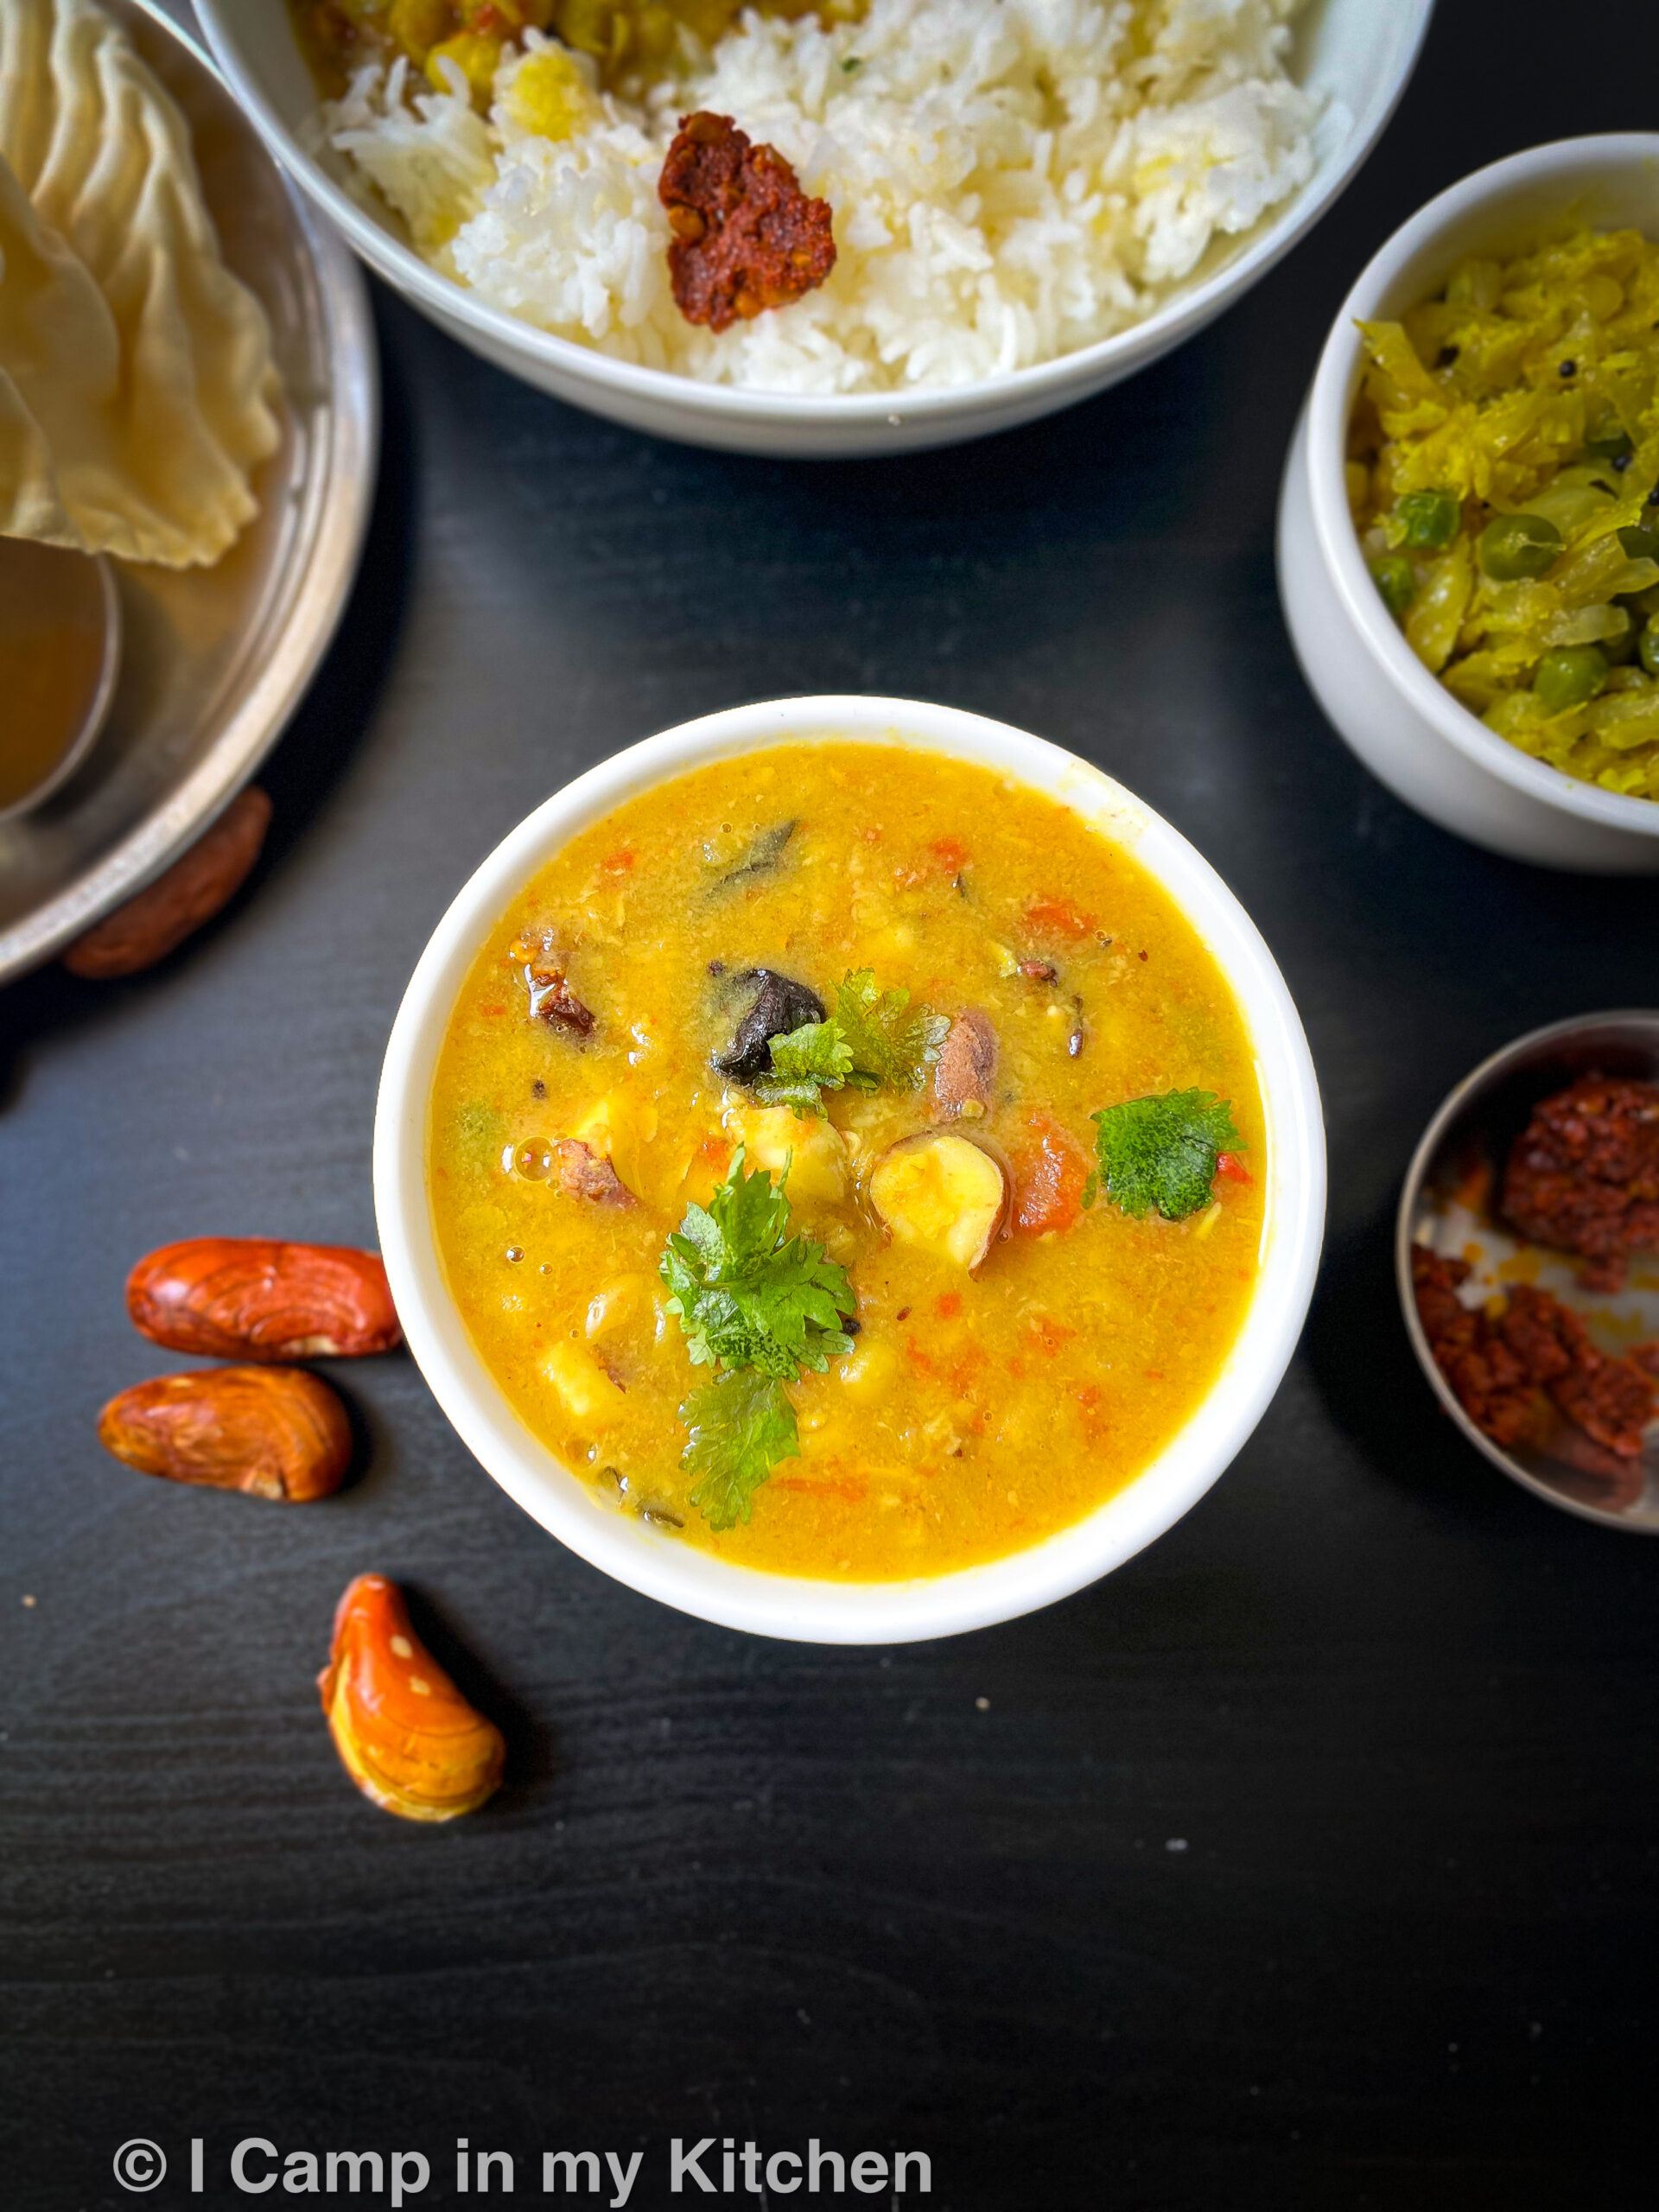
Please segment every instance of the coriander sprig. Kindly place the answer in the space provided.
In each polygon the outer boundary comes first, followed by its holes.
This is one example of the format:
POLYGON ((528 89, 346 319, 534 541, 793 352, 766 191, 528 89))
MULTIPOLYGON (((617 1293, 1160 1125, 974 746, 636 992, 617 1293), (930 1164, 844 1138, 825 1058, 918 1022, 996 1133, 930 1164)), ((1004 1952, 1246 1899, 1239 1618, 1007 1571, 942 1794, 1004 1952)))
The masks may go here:
POLYGON ((747 1174, 741 1148, 726 1180, 705 1207, 689 1204, 679 1230, 670 1235, 658 1268, 694 1364, 715 1368, 715 1378, 688 1399, 679 1410, 691 1433, 680 1465, 702 1478, 690 1497, 716 1529, 748 1519, 753 1494, 779 1460, 798 1453, 795 1413, 782 1386, 805 1368, 825 1372, 830 1357, 850 1351, 853 1338, 840 1325, 857 1307, 847 1273, 808 1237, 787 1235, 791 1210, 783 1187, 763 1169, 747 1174))
POLYGON ((680 1458, 683 1471, 701 1478, 688 1496, 716 1532, 750 1519, 753 1495, 779 1462, 798 1455, 798 1435, 794 1409, 781 1381, 772 1375, 728 1371, 695 1391, 678 1408, 678 1417, 690 1429, 690 1440, 680 1458))
POLYGON ((823 1021, 809 1023, 770 1040, 772 1071, 754 1086, 769 1103, 791 1105, 797 1112, 822 1111, 822 1093, 848 1086, 868 1091, 885 1086, 912 1090, 921 1089, 950 1028, 950 1020, 921 1004, 912 1007, 909 991, 902 988, 880 992, 871 969, 849 972, 836 990, 835 1012, 823 1021))
POLYGON ((659 1268, 671 1294, 667 1306, 679 1318, 693 1363, 748 1368, 792 1379, 801 1364, 824 1372, 830 1355, 851 1350, 851 1339, 840 1330, 840 1317, 855 1313, 856 1304, 846 1272, 809 1238, 785 1236, 791 1209, 783 1189, 763 1168, 746 1175, 743 1150, 737 1151, 727 1182, 714 1195, 708 1208, 689 1204, 679 1231, 671 1234, 659 1268))
POLYGON ((820 1022, 810 1022, 769 1040, 771 1073, 758 1079, 756 1090, 770 1104, 789 1106, 802 1114, 821 1111, 821 1091, 839 1090, 855 1078, 852 1052, 837 1020, 830 1018, 820 1022))
POLYGON ((1232 1122, 1230 1103, 1206 1091, 1193 1089, 1134 1099, 1095 1113, 1100 1178, 1108 1194, 1124 1212, 1141 1219, 1153 1208, 1170 1222, 1182 1220, 1208 1203, 1220 1153, 1243 1149, 1232 1122))

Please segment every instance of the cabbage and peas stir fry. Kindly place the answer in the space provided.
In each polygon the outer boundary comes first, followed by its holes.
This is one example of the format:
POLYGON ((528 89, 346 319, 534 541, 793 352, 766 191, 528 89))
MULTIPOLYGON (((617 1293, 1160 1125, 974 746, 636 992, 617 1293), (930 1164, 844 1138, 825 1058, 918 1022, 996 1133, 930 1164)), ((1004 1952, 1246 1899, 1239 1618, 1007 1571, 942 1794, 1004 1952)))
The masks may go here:
POLYGON ((1608 791, 1659 799, 1659 249, 1635 232, 1575 232, 1507 263, 1470 257, 1456 268, 1442 295, 1393 321, 1361 325, 1369 365, 1350 429, 1348 493, 1372 576, 1416 653, 1459 700, 1522 751, 1608 791))

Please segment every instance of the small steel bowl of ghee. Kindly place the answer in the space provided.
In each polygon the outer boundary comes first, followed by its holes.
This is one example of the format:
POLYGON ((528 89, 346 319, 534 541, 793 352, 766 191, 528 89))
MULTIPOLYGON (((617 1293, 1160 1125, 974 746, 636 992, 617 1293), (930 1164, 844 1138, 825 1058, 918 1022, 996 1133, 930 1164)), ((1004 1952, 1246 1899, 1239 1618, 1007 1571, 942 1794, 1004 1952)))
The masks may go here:
POLYGON ((94 744, 108 714, 120 665, 121 605, 108 560, 24 539, 0 538, 0 824, 40 804, 68 779, 94 744))

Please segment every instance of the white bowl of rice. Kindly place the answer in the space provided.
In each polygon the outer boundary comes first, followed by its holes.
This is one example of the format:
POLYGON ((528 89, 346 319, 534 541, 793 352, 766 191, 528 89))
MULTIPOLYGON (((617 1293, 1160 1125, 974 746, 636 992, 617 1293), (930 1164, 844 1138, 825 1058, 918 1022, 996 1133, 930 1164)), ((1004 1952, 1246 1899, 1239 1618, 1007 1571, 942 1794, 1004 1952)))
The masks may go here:
POLYGON ((1434 0, 865 0, 849 20, 747 12, 709 49, 683 35, 671 75, 602 87, 595 65, 532 29, 506 48, 480 113, 454 62, 365 61, 335 99, 321 101, 282 0, 194 0, 218 64, 274 154, 397 290, 474 351, 556 397, 645 430, 700 444, 779 456, 854 456, 944 445, 1016 425, 1094 394, 1146 365, 1210 321, 1263 274, 1329 207, 1366 156, 1408 80, 1434 0), (830 203, 837 257, 827 279, 801 297, 716 330, 685 320, 669 278, 670 226, 657 187, 680 116, 700 109, 724 116, 791 163, 804 192, 830 203), (556 67, 573 88, 550 136, 544 81, 556 67))

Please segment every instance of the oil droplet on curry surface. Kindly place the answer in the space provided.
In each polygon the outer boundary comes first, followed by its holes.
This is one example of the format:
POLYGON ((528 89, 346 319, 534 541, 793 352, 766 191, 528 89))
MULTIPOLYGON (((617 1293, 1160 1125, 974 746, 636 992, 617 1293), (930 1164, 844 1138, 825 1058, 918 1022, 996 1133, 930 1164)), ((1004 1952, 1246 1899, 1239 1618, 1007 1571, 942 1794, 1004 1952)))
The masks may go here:
POLYGON ((79 737, 98 696, 105 647, 105 609, 100 574, 88 556, 21 540, 0 539, 0 809, 14 805, 49 779, 79 737))

